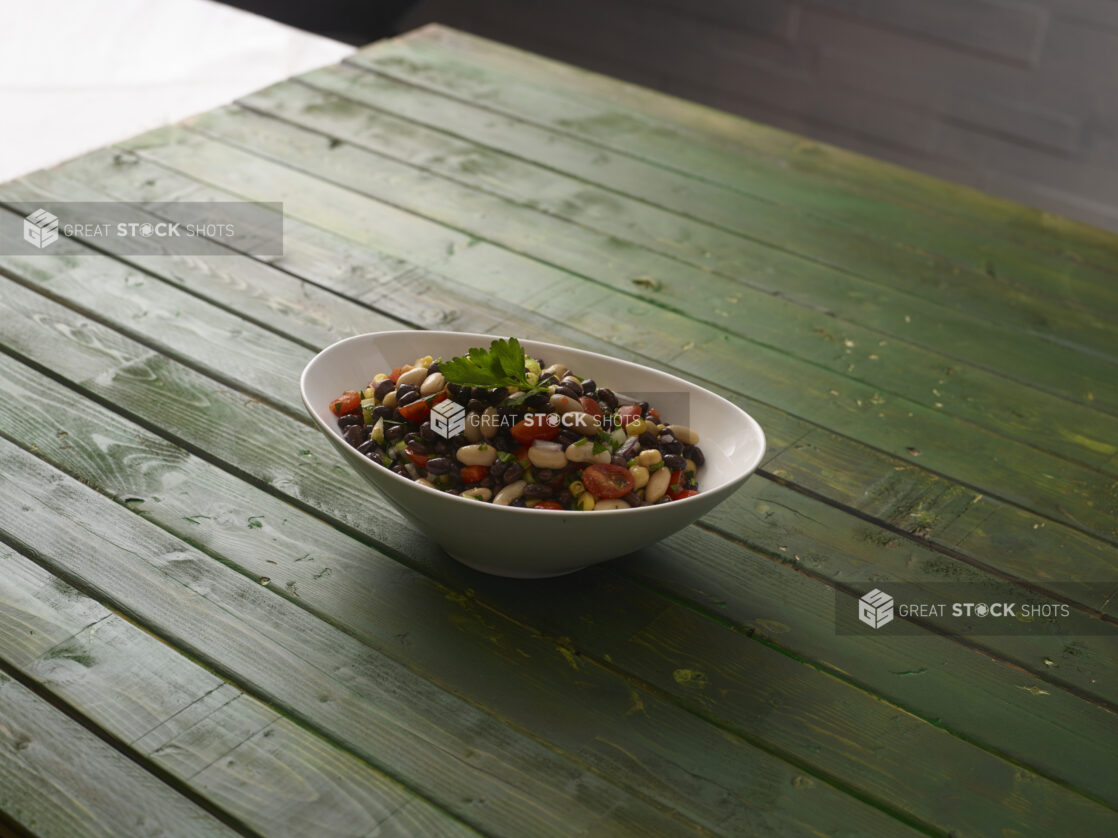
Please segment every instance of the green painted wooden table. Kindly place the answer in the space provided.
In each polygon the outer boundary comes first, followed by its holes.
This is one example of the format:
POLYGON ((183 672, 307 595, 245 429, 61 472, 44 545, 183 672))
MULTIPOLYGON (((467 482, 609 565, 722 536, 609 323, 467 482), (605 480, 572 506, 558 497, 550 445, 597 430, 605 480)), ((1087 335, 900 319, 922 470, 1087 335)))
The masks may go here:
POLYGON ((451 31, 430 27, 192 119, 0 186, 6 216, 15 201, 283 200, 287 220, 284 256, 138 256, 0 256, 0 829, 43 836, 809 835, 1110 836, 1118 833, 1118 644, 1106 633, 1118 610, 1118 236, 451 31), (761 471, 713 515, 654 548, 564 579, 529 583, 485 577, 455 564, 349 473, 302 412, 296 376, 318 348, 351 334, 403 326, 517 334, 614 354, 696 379, 753 413, 771 445, 761 471), (838 634, 834 615, 878 583, 932 586, 947 580, 981 583, 999 597, 1091 582, 1071 609, 1091 628, 1076 635, 965 635, 932 618, 908 635, 838 634))

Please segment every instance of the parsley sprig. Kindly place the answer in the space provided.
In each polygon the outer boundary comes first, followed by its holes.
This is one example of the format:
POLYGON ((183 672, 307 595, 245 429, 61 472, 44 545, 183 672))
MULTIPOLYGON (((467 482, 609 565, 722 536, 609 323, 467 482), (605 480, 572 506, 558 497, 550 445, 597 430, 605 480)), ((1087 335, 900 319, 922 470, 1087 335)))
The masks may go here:
POLYGON ((537 382, 529 379, 524 350, 515 337, 507 339, 499 339, 492 341, 488 350, 477 347, 469 349, 467 355, 456 357, 441 363, 439 369, 447 381, 462 386, 493 388, 504 387, 517 388, 523 391, 510 398, 509 403, 518 403, 535 393, 546 392, 546 387, 540 387, 537 382))

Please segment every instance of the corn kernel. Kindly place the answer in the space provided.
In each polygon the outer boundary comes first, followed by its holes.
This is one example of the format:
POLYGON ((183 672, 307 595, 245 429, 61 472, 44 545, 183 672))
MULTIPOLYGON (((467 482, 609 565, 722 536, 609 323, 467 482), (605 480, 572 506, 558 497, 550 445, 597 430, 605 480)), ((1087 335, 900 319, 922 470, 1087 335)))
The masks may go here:
POLYGON ((388 379, 390 377, 384 373, 377 373, 372 380, 373 385, 379 384, 381 382, 388 379))
POLYGON ((370 386, 364 390, 362 394, 364 399, 375 399, 375 388, 370 386))
POLYGON ((588 492, 583 492, 577 499, 575 503, 577 509, 581 511, 590 511, 594 509, 596 502, 594 496, 588 492))
POLYGON ((628 436, 633 437, 637 437, 647 430, 648 424, 642 418, 635 418, 626 425, 625 430, 628 436))
POLYGON ((571 482, 567 488, 568 490, 574 498, 580 497, 586 491, 583 482, 575 480, 571 482))

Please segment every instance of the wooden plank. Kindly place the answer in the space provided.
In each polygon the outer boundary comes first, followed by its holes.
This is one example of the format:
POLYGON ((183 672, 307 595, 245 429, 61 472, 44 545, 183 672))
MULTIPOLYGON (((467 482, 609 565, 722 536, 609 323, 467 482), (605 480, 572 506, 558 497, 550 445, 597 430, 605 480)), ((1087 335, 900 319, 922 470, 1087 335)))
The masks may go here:
MULTIPOLYGON (((421 578, 351 538, 85 399, 56 411, 51 399, 57 384, 29 370, 0 364, 0 377, 27 406, 15 423, 21 443, 152 521, 256 578, 268 574, 277 593, 346 625, 374 645, 389 650, 504 719, 547 733, 551 742, 573 752, 619 782, 653 791, 659 800, 714 830, 755 831, 767 825, 783 832, 813 834, 835 823, 860 824, 863 829, 884 828, 885 817, 821 783, 800 794, 796 769, 745 743, 733 743, 697 718, 652 695, 636 693, 625 681, 601 670, 584 673, 580 684, 571 686, 569 666, 552 641, 503 618, 492 617, 484 625, 462 619, 451 589, 421 578), (765 804, 729 790, 762 787, 788 789, 765 804), (446 626, 456 631, 454 663, 447 660, 446 626), (148 468, 113 467, 144 458, 148 468), (69 428, 62 448, 56 429, 69 428), (534 676, 524 680, 522 670, 530 664, 534 676), (244 526, 251 514, 261 527, 244 526), (618 712, 639 704, 641 712, 618 712), (805 812, 828 813, 818 818, 805 812)), ((245 726, 246 697, 216 696, 219 691, 207 694, 137 741, 136 746, 189 777, 223 757, 222 741, 240 742, 266 728, 270 718, 245 726), (213 700, 199 720, 194 707, 213 700)), ((420 540, 409 557, 427 568, 446 565, 437 548, 420 540)), ((386 509, 394 528, 404 529, 403 521, 386 509)), ((384 505, 360 490, 361 503, 384 505)), ((316 773, 313 766, 284 774, 316 773)))
MULTIPOLYGON (((467 201, 453 187, 434 199, 449 206, 433 207, 431 199, 414 206, 393 196, 396 202, 484 238, 541 256, 538 230, 556 230, 562 248, 550 262, 560 265, 569 246, 600 254, 611 236, 712 273, 685 272, 663 260, 632 263, 647 284, 619 282, 613 286, 640 298, 669 305, 715 327, 795 353, 840 372, 932 405, 988 424, 1009 389, 1042 388, 1096 409, 1118 410, 1118 368, 1108 361, 1012 330, 1000 330, 983 319, 888 291, 817 263, 768 248, 559 173, 447 137, 341 97, 286 82, 240 100, 242 106, 368 150, 414 169, 374 167, 379 180, 425 182, 424 171, 511 201, 500 225, 476 223, 467 201), (832 329, 852 329, 844 339, 873 346, 885 338, 894 349, 867 365, 837 353, 818 338, 825 318, 832 329), (973 401, 939 400, 931 392, 948 367, 954 370, 951 384, 972 394, 973 401), (571 222, 593 231, 575 246, 563 241, 564 227, 536 212, 571 222), (519 232, 515 219, 522 214, 525 230, 519 232), (735 309, 752 313, 748 324, 735 309), (802 307, 826 314, 813 318, 802 307), (719 300, 712 312, 709 300, 719 300)), ((253 127, 214 114, 192 123, 243 146, 253 127), (222 126, 211 128, 211 116, 222 126)), ((347 149, 335 148, 330 157, 339 168, 365 169, 347 149)), ((1063 416, 1068 410, 1066 402, 1045 394, 1035 397, 1063 416)), ((364 179, 356 186, 379 197, 387 194, 364 179)), ((1090 425, 1094 411, 1078 411, 1090 425)), ((1118 332, 1109 343, 1118 348, 1118 332)))
POLYGON ((7 540, 34 556, 43 567, 80 582, 83 587, 221 675, 280 709, 287 717, 324 734, 329 740, 415 789, 464 822, 483 825, 487 833, 519 835, 525 821, 539 834, 569 835, 574 829, 605 834, 671 835, 703 833, 696 825, 654 806, 527 735, 517 732, 287 600, 276 597, 268 586, 223 565, 82 484, 54 470, 5 440, 0 445, 4 467, 0 487, 3 502, 28 511, 0 524, 7 540))
POLYGON ((1112 540, 1118 535, 1118 496, 1113 478, 1037 450, 1020 446, 985 430, 902 399, 882 397, 875 389, 851 382, 838 389, 832 376, 786 355, 717 334, 677 314, 631 298, 623 298, 531 259, 478 242, 460 251, 455 248, 460 234, 295 170, 178 129, 166 129, 132 140, 130 146, 153 158, 202 179, 217 179, 222 187, 248 197, 284 198, 288 213, 343 236, 406 258, 405 253, 473 290, 561 320, 591 334, 610 334, 612 343, 649 355, 701 379, 713 379, 790 413, 808 416, 833 430, 921 464, 1004 499, 1112 540))
MULTIPOLYGON (((57 383, 20 365, 0 365, 0 380, 12 406, 0 405, 0 416, 23 446, 170 531, 254 576, 270 575, 278 593, 347 623, 374 644, 406 654, 409 661, 448 682, 444 635, 414 615, 432 610, 432 626, 447 618, 433 604, 448 596, 446 588, 427 586, 326 524, 295 512, 290 507, 96 404, 77 397, 56 404, 57 383), (126 467, 141 457, 153 465, 142 469, 126 467), (255 529, 243 525, 250 515, 263 524, 255 529), (387 597, 383 578, 394 580, 387 597)), ((699 529, 692 528, 624 565, 625 573, 685 599, 799 657, 824 662, 833 671, 946 728, 1107 801, 1118 804, 1105 769, 1113 755, 1113 715, 1019 670, 936 635, 867 642, 833 635, 831 589, 790 567, 773 563, 699 529), (1004 714, 1014 715, 1013 734, 1004 737, 1004 714), (926 679, 897 678, 897 671, 920 672, 926 679)), ((543 642, 517 623, 531 623, 531 614, 517 611, 518 590, 478 582, 478 576, 447 568, 430 544, 407 545, 411 561, 457 588, 475 587, 475 599, 512 613, 513 621, 491 615, 474 634, 465 633, 463 621, 450 618, 463 633, 453 645, 468 665, 453 687, 507 719, 559 702, 547 718, 576 712, 580 724, 549 729, 552 742, 604 761, 600 767, 617 780, 628 776, 628 762, 612 762, 620 747, 640 764, 644 786, 655 772, 658 797, 689 816, 700 817, 698 804, 710 807, 709 823, 727 825, 727 817, 746 825, 716 788, 698 785, 695 778, 753 766, 753 759, 725 749, 725 740, 685 720, 654 696, 642 695, 643 717, 659 721, 635 736, 610 713, 589 744, 590 724, 602 714, 600 700, 568 689, 566 662, 545 650, 533 656, 539 692, 521 700, 509 691, 516 669, 525 665, 526 650, 543 642), (723 767, 692 765, 668 775, 655 767, 675 764, 680 740, 692 743, 695 753, 723 767), (471 638, 482 648, 465 658, 471 638), (487 652, 497 645, 496 667, 487 652)), ((796 557, 795 568, 852 585, 868 562, 881 560, 894 572, 921 557, 883 545, 880 531, 848 532, 834 510, 762 481, 752 481, 709 520, 762 554, 796 557)), ((1074 665, 1094 677, 1110 678, 1114 665, 1096 652, 1093 638, 1076 643, 1074 660, 1062 640, 1023 641, 1016 651, 1023 663, 1048 657, 1057 668, 1074 665)), ((357 488, 353 503, 393 519, 375 493, 357 488)), ((771 782, 771 772, 742 775, 734 782, 742 789, 771 782)), ((599 679, 597 695, 615 694, 617 687, 599 679)), ((140 743, 161 744, 168 737, 156 730, 140 743)))
MULTIPOLYGON (((887 289, 900 300, 911 299, 933 304, 945 330, 958 321, 960 328, 951 341, 919 331, 922 323, 908 324, 901 336, 982 364, 982 359, 965 354, 974 336, 967 337, 964 323, 977 321, 986 341, 1021 333, 1067 348, 1081 347, 1108 356, 1115 352, 1116 328, 1095 312, 1071 312, 1036 298, 1015 287, 988 287, 987 275, 926 252, 919 253, 783 205, 702 182, 632 157, 613 153, 587 141, 488 110, 412 84, 343 64, 298 76, 296 81, 407 120, 410 128, 401 135, 409 142, 418 124, 448 138, 465 140, 501 154, 501 163, 513 159, 572 176, 585 186, 600 186, 686 218, 701 221, 746 240, 792 253, 846 273, 835 281, 876 300, 887 289), (540 148, 547 148, 547 159, 540 159, 540 148)), ((749 275, 749 283, 777 291, 804 304, 824 302, 838 313, 854 301, 818 283, 810 285, 810 296, 794 274, 781 276, 778 288, 763 271, 749 275)), ((426 167, 433 165, 430 156, 412 158, 426 167)), ((880 320, 870 324, 887 329, 891 324, 880 320)))
MULTIPOLYGON (((877 517, 921 539, 970 554, 969 559, 1033 581, 1054 578, 1086 582, 1108 577, 1113 567, 1110 548, 1093 539, 947 481, 914 466, 908 466, 825 431, 810 427, 757 403, 711 385, 752 412, 765 424, 777 477, 877 517)), ((365 297, 395 316, 435 324, 454 323, 463 330, 530 333, 561 344, 578 344, 616 355, 620 351, 593 337, 516 307, 503 306, 504 315, 490 307, 490 301, 471 300, 447 280, 412 266, 393 271, 390 292, 367 291, 365 297), (437 309, 435 300, 454 308, 437 309)), ((340 292, 353 293, 351 265, 369 265, 378 271, 387 256, 289 218, 285 263, 289 269, 340 292)), ((103 185, 111 182, 118 191, 107 193, 118 199, 155 201, 196 188, 182 176, 139 159, 120 167, 111 152, 99 152, 75 162, 88 164, 77 172, 103 185)), ((229 200, 239 196, 208 188, 205 192, 189 192, 201 200, 229 200)), ((206 274, 189 276, 190 286, 205 294, 206 274)), ((656 361, 622 352, 624 356, 648 364, 656 361)))
POLYGON ((1001 282, 1006 277, 1084 310, 1097 303, 1113 310, 1118 289, 1114 289, 1115 253, 1111 234, 923 175, 706 108, 434 25, 393 41, 378 43, 346 61, 600 143, 614 152, 628 154, 715 183, 800 208, 969 265, 1001 282))
MULTIPOLYGON (((603 285, 619 293, 612 306, 619 318, 629 296, 682 315, 741 339, 726 338, 728 354, 763 356, 767 365, 789 363, 787 356, 814 366, 788 375, 799 383, 823 367, 832 377, 817 377, 820 392, 842 391, 851 383, 872 388, 878 399, 897 397, 932 412, 953 416, 1050 452, 1101 468, 1118 450, 1118 419, 1026 387, 921 348, 737 284, 722 277, 672 262, 621 240, 544 215, 350 145, 336 145, 336 136, 350 137, 344 119, 318 115, 313 122, 328 129, 328 136, 234 109, 222 109, 188 121, 188 126, 296 169, 396 206, 589 280, 581 284, 582 295, 595 295, 603 285), (632 283, 633 275, 655 284, 655 291, 632 283)), ((937 315, 916 310, 900 319, 934 321, 937 315)), ((1090 377, 1118 380, 1112 365, 1090 377)), ((362 124, 365 109, 357 107, 354 118, 362 124)), ((1049 374, 1058 376, 1061 368, 1053 364, 1049 374)), ((967 431, 957 427, 954 435, 965 437, 967 431)), ((372 131, 352 129, 363 138, 372 131)), ((657 312, 652 311, 644 322, 651 323, 657 312)))
MULTIPOLYGON (((623 601, 626 631, 609 630, 591 659, 637 675, 705 718, 716 717, 751 741, 769 739, 799 764, 814 764, 873 801, 926 828, 983 832, 1008 826, 1024 834, 1046 835, 1070 822, 1085 835, 1104 835, 1115 813, 1049 781, 970 746, 938 729, 728 629, 720 629, 684 607, 665 607, 659 598, 630 598, 636 588, 599 582, 585 591, 594 613, 609 613, 610 606, 623 601), (971 785, 961 790, 950 771, 967 764, 971 785)), ((108 590, 143 622, 180 635, 176 642, 198 651, 249 682, 269 676, 283 680, 282 702, 294 712, 307 701, 315 702, 315 722, 326 726, 353 707, 349 744, 363 751, 371 726, 397 739, 389 757, 397 773, 435 738, 449 708, 458 720, 467 708, 445 694, 438 704, 429 703, 414 678, 358 649, 350 638, 298 608, 275 598, 266 588, 191 551, 182 543, 6 442, 0 444, 4 465, 0 496, 6 503, 31 504, 37 512, 4 525, 7 537, 38 552, 44 561, 64 567, 96 591, 108 590), (363 694, 376 701, 354 701, 363 694)), ((584 808, 593 796, 610 807, 581 827, 582 810, 563 810, 563 835, 575 828, 632 830, 640 834, 678 834, 684 823, 655 816, 631 798, 597 797, 589 774, 570 779, 584 808)), ((455 751, 484 743, 489 755, 463 757, 483 767, 489 781, 518 750, 506 731, 473 720, 466 741, 456 740, 455 751)), ((601 637, 600 629, 575 626, 554 591, 520 587, 522 598, 532 600, 533 612, 558 605, 563 628, 574 642, 567 654, 580 655, 581 637, 601 637)), ((539 754, 517 779, 519 788, 532 787, 533 827, 546 829, 547 801, 562 794, 543 785, 545 773, 539 754)), ((467 609, 488 632, 487 610, 474 610, 467 597, 467 609)), ((571 680, 583 667, 574 659, 571 680)), ((439 768, 446 772, 445 750, 439 768)))
MULTIPOLYGON (((22 654, 13 655, 4 646, 0 658, 81 713, 109 735, 165 769, 238 822, 263 834, 363 835, 375 833, 477 835, 381 773, 322 740, 222 680, 9 548, 0 546, 0 635, 24 635, 22 654)), ((106 425, 88 427, 93 435, 106 425)))
POLYGON ((126 835, 234 836, 238 833, 134 763, 4 673, 0 671, 0 810, 18 825, 41 838, 89 836, 115 837, 126 835))

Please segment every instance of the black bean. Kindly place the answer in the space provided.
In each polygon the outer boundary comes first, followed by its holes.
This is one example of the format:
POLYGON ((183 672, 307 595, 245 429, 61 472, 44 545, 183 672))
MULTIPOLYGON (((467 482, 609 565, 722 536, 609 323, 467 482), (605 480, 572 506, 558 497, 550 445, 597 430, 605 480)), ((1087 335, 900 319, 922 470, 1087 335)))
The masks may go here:
POLYGON ((575 392, 575 398, 577 398, 584 394, 581 384, 576 377, 566 377, 561 382, 561 386, 562 386, 575 392))
POLYGON ((470 400, 470 387, 461 387, 455 394, 451 396, 452 400, 456 403, 465 406, 470 400))
POLYGON ((527 498, 541 499, 550 497, 552 494, 550 487, 540 483, 533 483, 527 485, 524 490, 524 496, 527 498))
POLYGON ((372 409, 372 415, 375 419, 384 418, 388 418, 392 416, 394 412, 394 408, 383 405, 379 405, 372 409))
POLYGON ((408 440, 408 447, 415 453, 421 455, 427 455, 430 449, 428 448, 427 444, 417 438, 412 440, 408 440))
POLYGON ((705 461, 705 457, 699 446, 691 446, 688 452, 687 456, 695 463, 696 467, 701 467, 705 461))
POLYGON ((641 446, 648 449, 655 448, 657 447, 657 437, 651 432, 646 431, 637 437, 641 446))
POLYGON ((402 407, 417 401, 421 398, 420 394, 416 391, 406 392, 403 396, 399 396, 397 400, 397 408, 402 407))
POLYGON ((456 449, 464 445, 469 444, 469 440, 464 433, 459 433, 450 438, 448 441, 453 449, 456 449))
POLYGON ((488 391, 486 399, 490 405, 496 405, 503 401, 508 395, 509 391, 507 387, 498 387, 488 391))
POLYGON ((541 483, 549 483, 555 478, 555 472, 550 469, 538 469, 535 474, 537 480, 541 483))
POLYGON ((441 362, 439 361, 434 361, 427 369, 429 375, 439 371, 440 370, 441 362))
POLYGON ((433 443, 439 439, 438 435, 433 430, 429 421, 425 421, 420 426, 419 432, 422 439, 425 441, 433 443))
POLYGON ((552 373, 547 373, 540 376, 538 382, 539 386, 547 386, 558 382, 558 380, 552 373))
POLYGON ((402 384, 397 386, 396 390, 397 398, 398 403, 399 399, 410 392, 419 392, 419 387, 412 384, 402 384))
POLYGON ((390 467, 392 471, 403 476, 407 477, 409 476, 404 466, 399 464, 390 467))
POLYGON ((487 407, 487 403, 477 398, 471 398, 466 407, 468 412, 482 413, 487 407))
POLYGON ((387 425, 384 430, 385 439, 389 442, 396 442, 403 438, 406 432, 405 426, 396 424, 387 425))
POLYGON ((684 446, 677 440, 673 437, 667 438, 661 437, 659 441, 659 449, 666 454, 681 454, 684 446))
POLYGON ((607 388, 599 388, 597 391, 597 399, 607 407, 609 411, 615 410, 618 406, 618 401, 616 396, 613 391, 607 388))
POLYGON ((645 502, 637 495, 633 492, 631 492, 622 498, 632 507, 639 507, 645 505, 645 502))
POLYGON ((362 423, 363 419, 361 413, 355 414, 348 414, 339 418, 337 421, 339 428, 344 431, 348 427, 362 423))
POLYGON ((404 439, 408 444, 412 444, 414 442, 421 441, 421 438, 418 432, 412 431, 406 433, 404 439))
POLYGON ((475 484, 477 487, 490 489, 494 488, 495 484, 495 480, 491 475, 487 475, 475 484))
POLYGON ((507 485, 515 482, 521 478, 524 472, 523 468, 519 462, 513 462, 509 464, 502 477, 502 482, 507 485))
POLYGON ((586 379, 581 382, 582 391, 584 395, 593 395, 595 392, 597 387, 596 382, 592 379, 586 379))
POLYGON ((344 430, 344 435, 346 440, 350 445, 357 446, 361 444, 365 438, 365 430, 363 426, 359 424, 357 425, 351 425, 344 430))
POLYGON ((435 457, 428 459, 426 464, 426 468, 429 473, 433 475, 440 475, 449 473, 451 469, 451 461, 444 457, 435 457))
POLYGON ((496 437, 489 441, 498 451, 513 452, 520 446, 511 436, 500 432, 496 437))
POLYGON ((522 508, 526 507, 526 503, 524 497, 518 497, 509 502, 509 506, 512 507, 522 508))
POLYGON ((523 405, 532 410, 539 410, 548 406, 549 402, 548 394, 544 393, 536 393, 524 400, 523 405))
POLYGON ((555 441, 559 442, 565 447, 578 441, 583 438, 582 435, 569 429, 562 429, 559 433, 555 441))
POLYGON ((434 444, 434 451, 438 454, 443 454, 448 453, 450 447, 448 443, 445 439, 438 439, 434 444))
POLYGON ((565 385, 561 385, 556 388, 554 395, 562 395, 572 399, 577 399, 578 395, 573 389, 565 385))
POLYGON ((666 467, 673 471, 680 470, 686 467, 686 459, 678 454, 667 454, 663 457, 663 461, 666 467))
POLYGON ((369 455, 374 452, 377 447, 376 441, 372 439, 367 439, 366 441, 357 446, 359 451, 364 454, 369 455))
POLYGON ((650 406, 649 402, 644 401, 639 403, 640 409, 640 415, 642 418, 646 416, 650 406))
POLYGON ((490 467, 490 475, 495 479, 500 479, 503 475, 507 468, 507 464, 504 462, 498 459, 490 467))
POLYGON ((573 498, 570 492, 564 489, 555 496, 555 500, 561 505, 565 507, 569 506, 573 498))
POLYGON ((374 390, 375 399, 383 400, 386 395, 396 389, 395 383, 390 379, 385 379, 377 384, 374 390))

